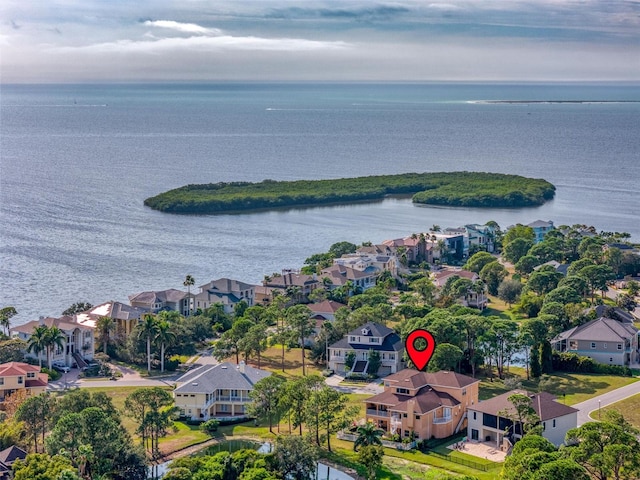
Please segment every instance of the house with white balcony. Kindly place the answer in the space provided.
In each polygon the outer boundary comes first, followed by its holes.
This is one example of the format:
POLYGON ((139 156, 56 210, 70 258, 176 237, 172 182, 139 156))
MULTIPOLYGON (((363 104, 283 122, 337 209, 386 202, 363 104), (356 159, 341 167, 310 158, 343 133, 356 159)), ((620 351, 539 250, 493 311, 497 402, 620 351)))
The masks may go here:
POLYGON ((243 362, 237 365, 227 362, 216 365, 203 365, 186 373, 176 381, 177 386, 173 392, 175 406, 179 409, 180 415, 195 420, 205 421, 210 419, 225 420, 234 420, 247 418, 247 406, 252 401, 249 395, 257 382, 271 375, 269 372, 248 366, 243 362))
POLYGON ((226 313, 233 313, 235 305, 243 301, 249 306, 254 306, 255 296, 254 285, 227 278, 221 278, 199 286, 200 292, 194 296, 194 308, 204 310, 215 304, 222 304, 226 313))
POLYGON ((445 438, 461 431, 466 427, 466 419, 467 409, 478 403, 479 387, 480 380, 454 372, 442 371, 430 373, 409 369, 405 369, 384 379, 384 392, 364 400, 366 407, 366 420, 372 422, 390 436, 398 434, 403 438, 428 439, 435 438, 445 438))
POLYGON ((405 367, 402 360, 404 349, 404 344, 399 335, 386 326, 373 322, 369 322, 347 334, 343 339, 329 346, 329 368, 339 374, 363 374, 367 372, 370 352, 375 351, 379 353, 381 364, 377 374, 382 376, 397 372, 405 367), (345 362, 350 351, 355 353, 355 360, 352 366, 348 367, 345 362))
MULTIPOLYGON (((64 338, 61 345, 55 345, 51 353, 51 358, 52 364, 57 363, 72 367, 75 363, 80 366, 84 365, 88 361, 94 359, 95 347, 94 333, 95 328, 89 325, 80 323, 77 321, 75 316, 63 316, 59 318, 45 317, 11 328, 11 335, 27 342, 37 326, 45 326, 50 328, 54 326, 58 327, 64 334, 64 338)), ((46 362, 46 351, 36 353, 34 352, 27 352, 25 356, 46 362)))

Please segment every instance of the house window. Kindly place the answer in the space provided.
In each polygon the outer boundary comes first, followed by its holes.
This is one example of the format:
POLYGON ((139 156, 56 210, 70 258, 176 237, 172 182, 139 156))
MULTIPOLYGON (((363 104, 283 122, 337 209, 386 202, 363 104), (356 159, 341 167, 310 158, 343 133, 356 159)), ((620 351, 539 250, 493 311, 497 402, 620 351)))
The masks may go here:
POLYGON ((390 355, 389 353, 389 359, 391 360, 395 360, 395 354, 391 353, 390 355))
POLYGON ((595 342, 591 342, 591 349, 595 349, 596 348, 596 344, 595 342))
POLYGON ((24 382, 24 380, 22 376, 19 376, 18 379, 18 384, 23 384, 24 382))
POLYGON ((416 420, 420 420, 420 415, 416 415, 415 418, 416 420))
POLYGON ((463 388, 462 390, 462 394, 463 396, 466 395, 466 388, 463 388))
POLYGON ((473 414, 473 420, 477 420, 477 412, 474 411, 473 414))
POLYGON ((35 372, 28 372, 27 374, 27 378, 35 378, 35 372))
POLYGON ((369 343, 378 343, 378 342, 377 338, 369 338, 369 343))
POLYGON ((355 336, 350 336, 350 337, 349 341, 351 342, 355 342, 356 340, 355 341, 355 336))
POLYGON ((474 440, 478 440, 479 438, 479 431, 476 429, 472 429, 471 432, 471 439, 474 440))
POLYGON ((409 437, 409 432, 408 430, 404 430, 404 437, 409 437))
POLYGON ((617 348, 618 350, 622 350, 622 344, 618 343, 620 344, 617 344, 617 348))
POLYGON ((604 349, 607 349, 607 343, 604 343, 603 345, 604 349))
POLYGON ((4 378, 2 377, 0 377, 0 385, 4 385, 4 378))
POLYGON ((547 430, 546 429, 546 422, 543 422, 543 431, 547 430))
POLYGON ((577 350, 578 348, 578 342, 574 340, 570 340, 569 343, 569 349, 572 350, 577 350))
POLYGON ((402 394, 409 394, 409 390, 404 388, 398 388, 396 389, 397 393, 402 394))
POLYGON ((414 435, 415 439, 419 439, 420 437, 419 433, 418 432, 414 432, 414 435))
POLYGON ((407 414, 405 413, 403 413, 403 418, 407 418, 407 414))
POLYGON ((451 415, 451 408, 447 407, 446 406, 443 410, 444 414, 444 417, 450 417, 451 415))
POLYGON ((556 428, 556 419, 553 419, 552 426, 554 428, 556 428))

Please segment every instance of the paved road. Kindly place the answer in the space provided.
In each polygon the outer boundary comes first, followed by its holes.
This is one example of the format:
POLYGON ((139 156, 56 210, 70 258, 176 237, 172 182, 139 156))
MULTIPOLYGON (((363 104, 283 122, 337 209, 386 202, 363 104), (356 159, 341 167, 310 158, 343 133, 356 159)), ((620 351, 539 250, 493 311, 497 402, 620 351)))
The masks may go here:
POLYGON ((597 410, 601 408, 636 394, 640 393, 640 380, 631 384, 571 406, 579 410, 577 420, 577 425, 579 426, 593 420, 589 417, 589 413, 595 411, 594 419, 598 418, 597 410))

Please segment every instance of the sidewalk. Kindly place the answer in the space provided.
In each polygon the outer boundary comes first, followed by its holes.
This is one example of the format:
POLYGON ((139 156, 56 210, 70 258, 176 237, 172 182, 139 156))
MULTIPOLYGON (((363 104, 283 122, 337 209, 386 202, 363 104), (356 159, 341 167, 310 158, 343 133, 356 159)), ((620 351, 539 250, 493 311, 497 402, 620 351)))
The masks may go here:
POLYGON ((385 389, 379 384, 382 380, 378 379, 376 381, 365 384, 357 385, 339 385, 345 378, 339 375, 335 374, 325 379, 326 384, 341 392, 346 393, 366 394, 375 395, 382 392, 385 389))

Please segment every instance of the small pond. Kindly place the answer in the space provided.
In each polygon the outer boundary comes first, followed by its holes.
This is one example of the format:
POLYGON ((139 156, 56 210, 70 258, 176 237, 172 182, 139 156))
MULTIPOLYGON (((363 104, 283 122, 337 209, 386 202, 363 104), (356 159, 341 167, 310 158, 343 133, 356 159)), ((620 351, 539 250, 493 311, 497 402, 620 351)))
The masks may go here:
MULTIPOLYGON (((214 455, 220 452, 228 452, 232 453, 244 449, 255 449, 260 453, 269 453, 272 448, 272 444, 268 442, 262 443, 254 441, 234 439, 219 443, 208 447, 194 455, 214 455)), ((313 480, 353 480, 353 477, 341 471, 320 462, 318 461, 316 475, 313 480)), ((171 461, 158 465, 158 474, 160 479, 169 470, 171 461)))

